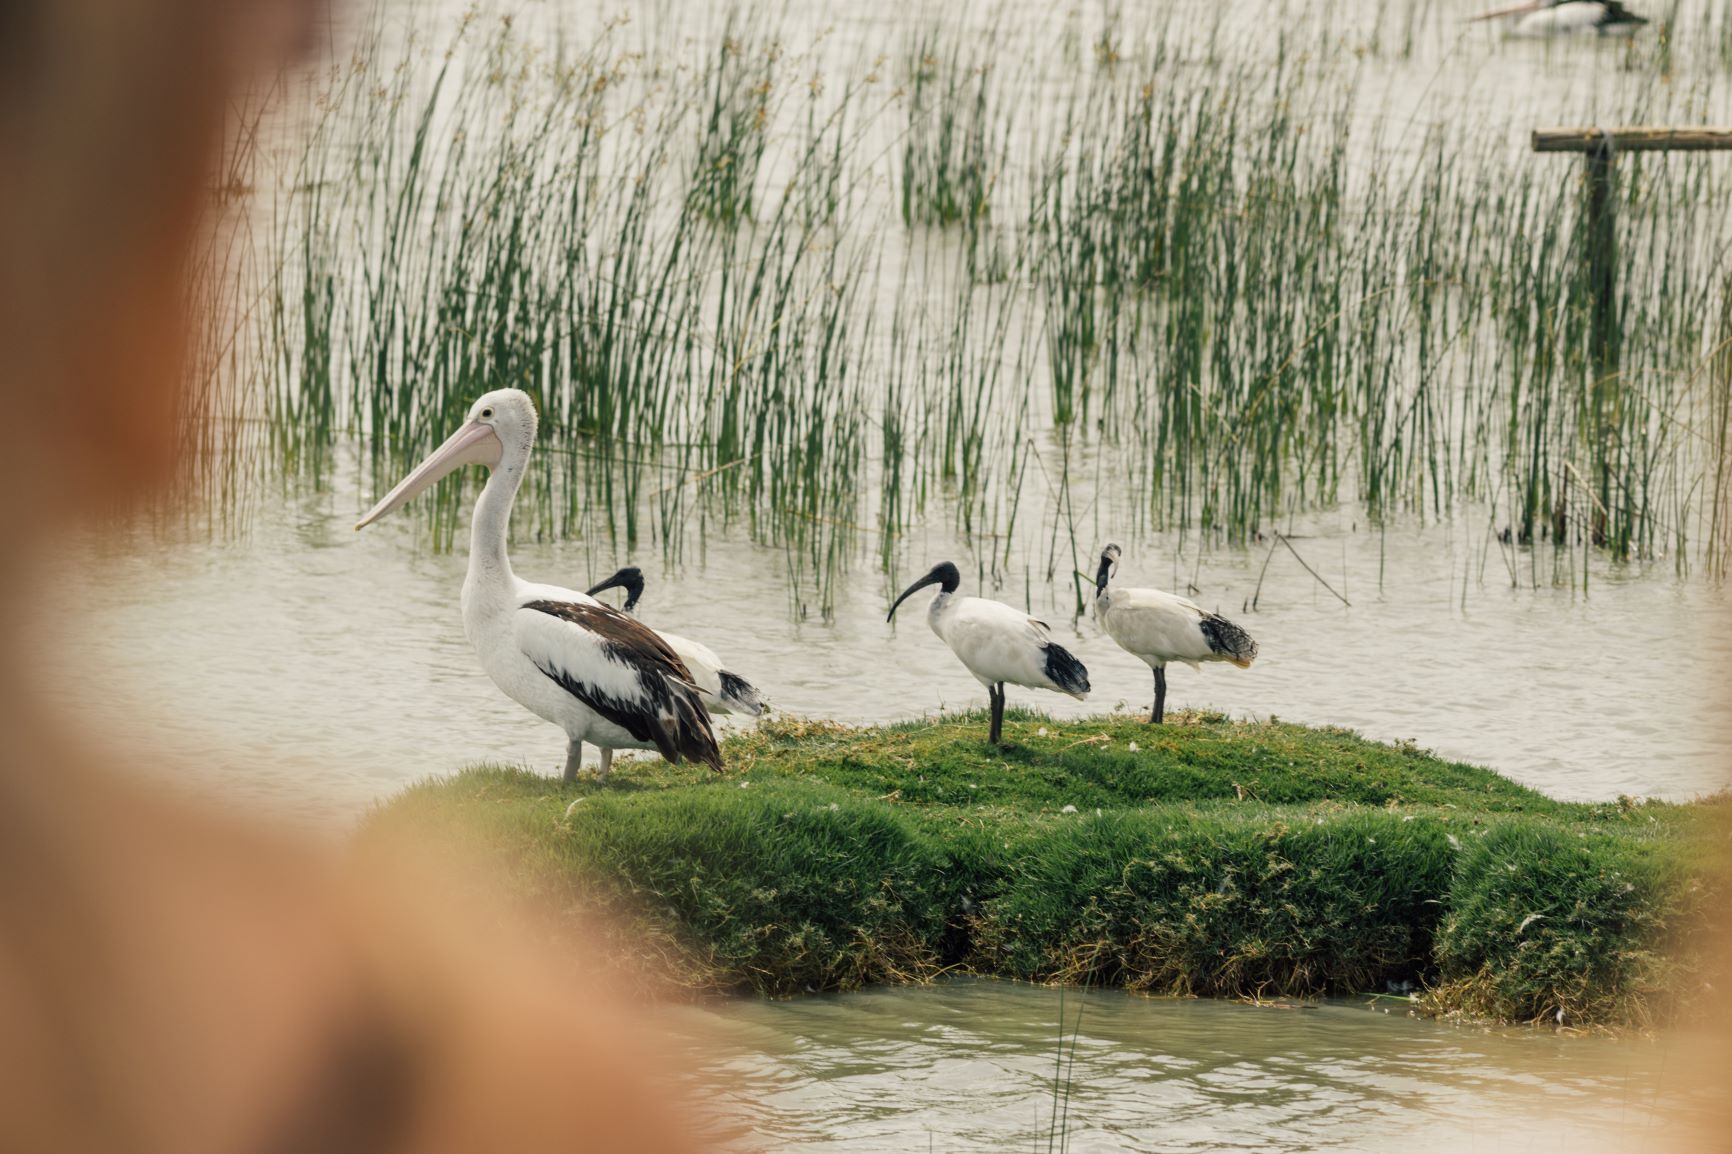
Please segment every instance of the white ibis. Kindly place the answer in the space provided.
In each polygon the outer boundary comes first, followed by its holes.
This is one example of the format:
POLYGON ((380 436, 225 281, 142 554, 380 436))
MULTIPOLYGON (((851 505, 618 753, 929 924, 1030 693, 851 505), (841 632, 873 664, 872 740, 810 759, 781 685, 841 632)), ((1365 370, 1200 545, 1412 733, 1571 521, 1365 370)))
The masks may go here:
POLYGON ((1163 721, 1166 689, 1165 666, 1177 660, 1196 668, 1204 661, 1224 661, 1248 669, 1258 653, 1256 642, 1238 626, 1184 598, 1166 592, 1147 588, 1108 588, 1108 580, 1122 553, 1118 546, 1109 544, 1102 553, 1096 582, 1095 613, 1101 625, 1117 644, 1149 665, 1154 673, 1155 697, 1149 721, 1155 725, 1163 721))
POLYGON ((473 404, 463 425, 360 520, 357 530, 377 521, 458 468, 474 463, 491 471, 474 509, 468 570, 460 598, 465 631, 486 672, 504 693, 538 716, 562 728, 568 737, 565 779, 576 778, 584 740, 603 748, 602 778, 606 777, 614 748, 655 749, 671 763, 689 759, 721 769, 720 751, 688 669, 669 645, 634 618, 569 589, 526 582, 514 575, 507 552, 507 529, 513 504, 534 445, 538 415, 528 395, 513 388, 486 393, 473 404))
POLYGON ((1620 0, 1526 0, 1526 2, 1480 14, 1471 18, 1476 21, 1514 18, 1507 33, 1516 38, 1548 38, 1592 32, 1602 36, 1629 36, 1650 21, 1628 10, 1620 0))
MULTIPOLYGON (((707 646, 679 635, 657 630, 657 634, 678 654, 690 672, 705 707, 712 714, 738 714, 755 717, 761 715, 765 709, 759 690, 744 678, 726 669, 718 655, 707 646)), ((626 566, 586 591, 592 598, 612 588, 624 589, 627 595, 621 609, 628 613, 633 612, 644 591, 644 577, 637 566, 626 566)))
POLYGON ((987 687, 991 704, 990 742, 1000 744, 1006 684, 1058 691, 1083 701, 1090 690, 1086 667, 1069 652, 1049 639, 1050 626, 1002 603, 981 598, 955 595, 961 581, 957 566, 945 561, 908 587, 891 607, 886 619, 890 622, 901 603, 922 588, 935 584, 941 587, 928 609, 928 624, 973 675, 987 687))

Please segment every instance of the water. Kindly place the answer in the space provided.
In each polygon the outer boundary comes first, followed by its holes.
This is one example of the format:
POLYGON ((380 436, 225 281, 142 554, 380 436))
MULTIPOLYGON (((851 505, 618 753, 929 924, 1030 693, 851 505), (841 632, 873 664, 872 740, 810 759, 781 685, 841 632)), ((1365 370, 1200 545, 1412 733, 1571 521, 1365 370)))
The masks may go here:
POLYGON ((675 1014, 677 1027, 720 1048, 706 1070, 728 1089, 717 1106, 718 1128, 740 1147, 796 1151, 1181 1151, 1667 1151, 1723 1122, 1728 1103, 1725 1086, 1697 1080, 1719 1057, 1706 1038, 1611 1039, 1456 1027, 1408 1019, 1399 1001, 1329 1003, 1313 1008, 1145 999, 1116 992, 1059 991, 1010 983, 964 980, 928 988, 892 989, 784 1002, 734 1002, 675 1014), (1069 1093, 1054 1093, 1061 1015, 1069 1093))
MULTIPOLYGON (((93 670, 99 670, 103 705, 79 723, 128 747, 162 748, 199 776, 178 784, 231 803, 341 822, 414 780, 485 761, 559 771, 564 736, 508 700, 483 675, 462 634, 458 603, 466 552, 429 553, 406 518, 354 533, 360 499, 353 493, 300 495, 265 504, 242 541, 163 541, 142 533, 122 545, 77 547, 44 584, 44 639, 47 697, 86 709, 93 670)), ((1725 593, 1703 581, 1596 564, 1586 588, 1510 588, 1502 549, 1480 532, 1442 528, 1370 531, 1344 512, 1296 528, 1295 548, 1352 606, 1328 593, 1283 547, 1126 555, 1118 580, 1180 589, 1245 624, 1262 646, 1254 668, 1173 669, 1168 705, 1357 728, 1376 739, 1405 740, 1493 768, 1559 797, 1607 799, 1623 794, 1684 798, 1731 785, 1719 712, 1706 692, 1732 657, 1725 593), (1246 609, 1261 576, 1258 608, 1246 609)), ((516 542, 512 555, 521 576, 583 588, 629 560, 645 566, 649 588, 639 611, 648 623, 704 641, 766 692, 777 711, 853 722, 884 722, 985 704, 984 692, 925 625, 922 598, 892 628, 883 616, 896 591, 888 580, 858 568, 842 576, 834 620, 790 612, 780 554, 719 535, 679 570, 587 542, 516 542)), ((984 593, 1037 610, 1088 666, 1095 691, 1089 702, 1013 688, 1010 701, 1069 716, 1121 707, 1146 711, 1153 694, 1148 668, 1116 647, 1090 619, 1074 620, 1045 583, 1014 580, 984 593)), ((906 581, 960 548, 937 535, 913 545, 906 581)), ((968 571, 964 591, 984 591, 968 571)))

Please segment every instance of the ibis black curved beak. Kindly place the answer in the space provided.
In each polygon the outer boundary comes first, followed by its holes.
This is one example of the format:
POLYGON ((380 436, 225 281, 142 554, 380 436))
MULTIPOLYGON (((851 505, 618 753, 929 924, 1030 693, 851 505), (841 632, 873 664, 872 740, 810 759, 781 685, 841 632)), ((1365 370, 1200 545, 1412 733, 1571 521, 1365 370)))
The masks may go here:
POLYGON ((937 579, 928 574, 905 589, 892 605, 886 617, 887 623, 893 620, 897 608, 907 599, 915 593, 928 586, 937 583, 937 579))
POLYGON ((923 588, 935 584, 941 585, 944 593, 953 593, 960 585, 960 572, 953 563, 944 562, 937 565, 923 577, 905 589, 892 605, 886 618, 887 623, 892 620, 897 609, 906 599, 923 588))
POLYGON ((644 580, 641 570, 633 565, 621 569, 600 583, 586 590, 587 595, 593 597, 604 591, 614 588, 621 588, 627 591, 627 598, 623 605, 623 610, 632 611, 644 591, 644 580))
POLYGON ((1535 12, 1547 6, 1544 0, 1524 0, 1524 2, 1480 13, 1466 18, 1470 22, 1482 22, 1535 12))

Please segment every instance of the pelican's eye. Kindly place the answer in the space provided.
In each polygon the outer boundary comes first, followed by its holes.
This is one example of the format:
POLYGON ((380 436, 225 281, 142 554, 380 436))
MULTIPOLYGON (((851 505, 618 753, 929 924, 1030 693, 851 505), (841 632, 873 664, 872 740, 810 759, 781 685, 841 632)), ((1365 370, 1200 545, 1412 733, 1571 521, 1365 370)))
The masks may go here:
POLYGON ((480 415, 482 419, 490 419, 493 415, 493 411, 490 407, 482 410, 480 415))

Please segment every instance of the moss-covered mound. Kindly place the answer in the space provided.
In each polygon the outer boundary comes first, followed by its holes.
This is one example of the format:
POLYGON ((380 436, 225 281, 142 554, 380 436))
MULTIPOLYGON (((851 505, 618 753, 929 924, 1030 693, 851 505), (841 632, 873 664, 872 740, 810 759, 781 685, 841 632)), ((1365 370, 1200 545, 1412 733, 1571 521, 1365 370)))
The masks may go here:
POLYGON ((412 788, 383 808, 368 829, 486 847, 526 894, 574 911, 605 910, 631 926, 619 945, 687 985, 782 994, 924 978, 947 966, 1035 980, 1117 984, 1159 992, 1230 995, 1355 993, 1415 982, 1432 1010, 1511 1020, 1642 1025, 1671 1017, 1700 990, 1712 959, 1707 927, 1728 887, 1726 804, 1563 804, 1478 767, 1444 761, 1412 747, 1370 743, 1348 732, 1184 714, 1156 729, 1122 716, 1076 723, 1012 713, 1004 751, 988 746, 979 714, 867 730, 780 720, 727 742, 723 777, 647 761, 624 764, 608 785, 562 783, 511 769, 482 768, 412 788))

